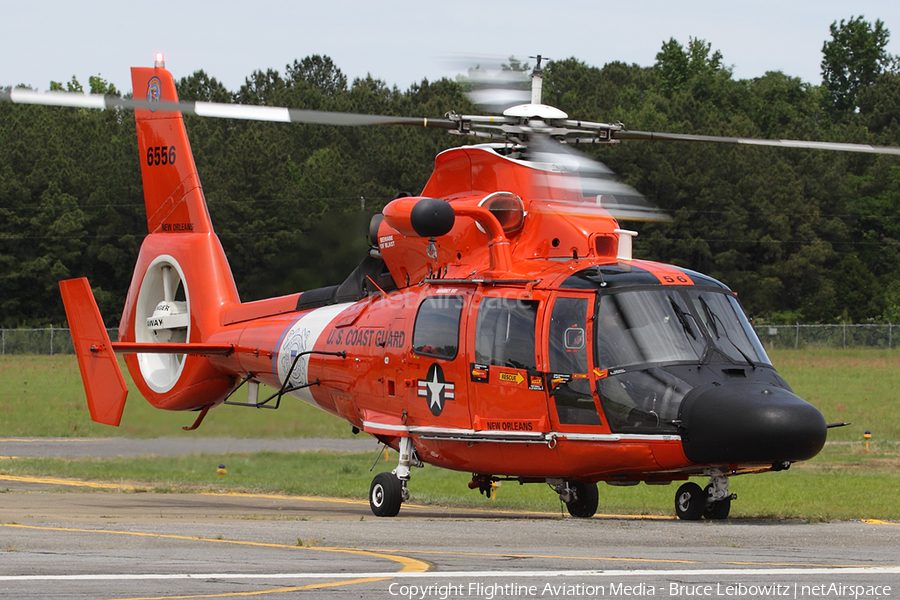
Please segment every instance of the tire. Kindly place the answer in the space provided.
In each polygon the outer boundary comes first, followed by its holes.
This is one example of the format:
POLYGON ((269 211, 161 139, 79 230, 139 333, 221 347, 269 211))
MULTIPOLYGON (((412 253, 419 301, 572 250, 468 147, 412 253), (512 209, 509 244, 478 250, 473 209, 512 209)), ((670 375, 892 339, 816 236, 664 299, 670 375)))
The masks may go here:
POLYGON ((706 501, 708 496, 700 486, 692 482, 688 482, 679 487, 675 497, 675 511, 678 518, 682 520, 688 520, 692 521, 701 519, 706 509, 706 501))
POLYGON ((566 505, 569 513, 574 517, 579 518, 589 518, 593 517, 597 510, 599 499, 597 484, 593 482, 585 483, 587 482, 574 481, 576 482, 569 482, 569 486, 575 490, 576 498, 566 505))
POLYGON ((379 474, 374 478, 370 487, 369 497, 370 507, 374 515, 380 517, 391 517, 396 516, 399 512, 402 501, 402 489, 400 480, 392 473, 387 472, 379 474))
MULTIPOLYGON (((731 500, 730 496, 721 500, 713 502, 706 507, 704 514, 704 518, 711 520, 722 520, 727 519, 730 512, 731 500)), ((705 491, 709 496, 710 486, 706 487, 705 491)))

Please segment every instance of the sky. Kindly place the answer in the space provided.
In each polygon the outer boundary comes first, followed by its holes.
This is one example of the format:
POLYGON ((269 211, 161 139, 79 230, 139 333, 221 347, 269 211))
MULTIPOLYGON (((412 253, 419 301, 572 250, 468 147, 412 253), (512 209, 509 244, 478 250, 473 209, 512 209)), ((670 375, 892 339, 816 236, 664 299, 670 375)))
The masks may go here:
POLYGON ((349 79, 371 75, 403 90, 425 78, 453 77, 467 66, 514 56, 524 59, 537 54, 559 60, 574 57, 597 68, 614 61, 651 66, 664 41, 674 38, 685 46, 691 37, 705 40, 723 55, 724 64, 732 67, 735 79, 750 79, 776 70, 810 83, 821 84, 821 50, 833 22, 861 15, 873 24, 878 18, 894 33, 887 52, 900 56, 900 0, 555 0, 429 2, 425 0, 220 0, 202 3, 191 0, 110 3, 93 0, 0 0, 0 86, 24 84, 46 91, 51 81, 68 82, 74 75, 86 87, 89 76, 99 75, 123 92, 131 91, 130 66, 152 66, 156 51, 165 53, 166 66, 178 79, 202 69, 235 92, 254 70, 274 69, 283 72, 286 64, 313 54, 328 55, 349 79))

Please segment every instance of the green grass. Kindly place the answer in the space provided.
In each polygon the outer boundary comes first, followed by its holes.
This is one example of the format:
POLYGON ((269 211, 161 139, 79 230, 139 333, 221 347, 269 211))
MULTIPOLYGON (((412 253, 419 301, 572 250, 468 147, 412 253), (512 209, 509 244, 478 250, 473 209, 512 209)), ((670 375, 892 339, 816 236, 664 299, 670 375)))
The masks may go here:
MULTIPOLYGON (((155 409, 140 396, 123 364, 122 369, 130 389, 120 427, 114 427, 93 423, 90 418, 76 360, 73 355, 42 356, 0 355, 0 437, 126 437, 147 438, 163 436, 179 436, 286 437, 352 437, 350 426, 341 420, 291 397, 284 398, 278 411, 223 406, 209 412, 199 429, 191 432, 184 432, 181 427, 191 425, 198 414, 191 412, 175 412, 155 409)), ((260 397, 267 392, 261 386, 260 397)), ((235 397, 241 399, 241 391, 235 397)))
POLYGON ((871 430, 874 440, 887 440, 900 441, 900 399, 897 394, 900 389, 900 351, 873 349, 816 349, 812 350, 782 350, 771 353, 770 357, 778 371, 792 387, 797 394, 820 409, 828 422, 852 422, 851 426, 829 430, 829 441, 860 441, 866 430, 871 430))
MULTIPOLYGON (((810 520, 868 518, 900 520, 900 505, 896 501, 896 490, 900 488, 900 423, 896 390, 900 389, 900 350, 775 350, 770 355, 777 369, 799 395, 819 407, 828 422, 853 421, 852 426, 829 430, 830 443, 817 458, 782 472, 732 478, 731 489, 740 496, 733 506, 733 517, 800 518, 810 520), (864 453, 863 431, 872 431, 870 454, 864 453)), ((154 409, 132 388, 119 429, 90 422, 74 356, 0 356, 0 437, 41 436, 108 436, 153 437, 165 435, 260 437, 351 437, 348 424, 288 397, 277 412, 224 406, 212 411, 198 431, 184 433, 180 428, 193 422, 195 413, 174 413, 154 409)), ((246 455, 214 455, 97 460, 23 459, 0 461, 0 473, 133 482, 146 489, 164 491, 221 490, 321 495, 364 498, 373 474, 369 470, 375 455, 318 453, 296 454, 261 453, 246 455), (226 477, 216 475, 216 466, 224 462, 229 469, 226 477)), ((415 501, 466 506, 484 506, 560 512, 559 499, 546 486, 503 483, 494 502, 466 488, 471 475, 427 467, 414 471, 411 487, 415 501)), ((617 488, 600 484, 600 513, 671 515, 676 485, 617 488)), ((391 470, 396 458, 381 464, 374 471, 391 470)))
MULTIPOLYGON (((157 410, 141 398, 123 367, 130 391, 121 426, 116 428, 90 422, 75 356, 34 356, 0 355, 0 437, 97 437, 120 436, 145 438, 171 435, 257 437, 351 437, 349 426, 341 420, 292 398, 285 398, 278 411, 259 410, 236 407, 220 407, 210 412, 201 427, 193 432, 183 432, 181 428, 194 422, 195 414, 157 410)), ((898 415, 900 382, 900 350, 861 349, 845 350, 773 350, 770 355, 777 369, 799 395, 819 407, 828 422, 849 421, 851 426, 829 430, 829 441, 861 441, 864 431, 871 430, 874 441, 900 440, 900 419, 898 415)))
MULTIPOLYGON (((374 454, 308 453, 264 453, 99 459, 21 459, 0 461, 0 474, 65 477, 126 483, 143 490, 159 492, 224 491, 365 498, 374 473, 391 469, 397 459, 394 453, 370 472, 374 454), (217 475, 218 464, 226 464, 227 475, 217 475)), ((796 518, 810 521, 869 518, 900 521, 900 509, 895 494, 900 484, 900 451, 895 447, 865 455, 860 448, 830 447, 814 460, 782 472, 732 477, 730 489, 740 497, 732 506, 733 518, 796 518)), ((561 512, 559 498, 545 485, 502 482, 493 501, 466 487, 471 475, 428 467, 414 470, 410 486, 414 502, 427 504, 561 512)), ((613 487, 600 484, 600 513, 672 516, 675 491, 679 482, 666 486, 613 487)))

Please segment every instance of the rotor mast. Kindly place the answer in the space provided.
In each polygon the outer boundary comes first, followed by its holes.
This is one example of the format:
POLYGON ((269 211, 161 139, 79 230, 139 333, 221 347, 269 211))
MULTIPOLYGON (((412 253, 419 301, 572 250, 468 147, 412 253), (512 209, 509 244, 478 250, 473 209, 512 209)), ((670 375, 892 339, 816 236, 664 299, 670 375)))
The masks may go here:
POLYGON ((536 64, 533 70, 532 75, 531 105, 542 105, 542 71, 541 66, 542 58, 541 54, 534 57, 529 57, 536 59, 536 64))

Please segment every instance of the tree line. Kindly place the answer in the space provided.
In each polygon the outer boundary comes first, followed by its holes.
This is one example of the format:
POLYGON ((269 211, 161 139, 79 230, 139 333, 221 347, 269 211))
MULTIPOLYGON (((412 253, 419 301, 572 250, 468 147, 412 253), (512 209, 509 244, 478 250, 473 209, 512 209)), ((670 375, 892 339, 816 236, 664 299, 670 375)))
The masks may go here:
MULTIPOLYGON (((900 157, 696 143, 624 142, 616 146, 580 148, 608 165, 673 219, 667 222, 624 224, 641 231, 634 248, 638 257, 678 264, 717 277, 737 291, 749 313, 762 323, 900 321, 900 157)), ((434 131, 397 127, 358 128, 186 118, 188 132, 214 224, 227 253, 244 301, 341 282, 364 254, 367 220, 400 192, 419 193, 430 175, 437 152, 470 141, 434 131)), ((107 323, 116 324, 146 225, 133 114, 114 110, 60 109, 0 103, 0 327, 64 324, 57 280, 87 275, 107 323)), ((900 146, 900 72, 896 58, 884 52, 890 34, 883 23, 856 17, 834 24, 823 46, 822 83, 811 84, 775 71, 754 79, 736 80, 721 53, 702 40, 666 41, 651 67, 615 62, 596 68, 574 58, 550 62, 544 70, 544 101, 583 121, 623 122, 628 129, 728 136, 818 140, 900 146)), ((468 101, 466 79, 425 80, 402 91, 370 76, 349 82, 330 58, 316 55, 293 61, 281 72, 271 69, 252 73, 238 91, 231 91, 202 70, 177 82, 181 99, 271 105, 308 109, 441 118, 449 109, 468 114, 483 112, 468 101)), ((87 82, 90 93, 120 94, 98 75, 87 82)), ((51 82, 51 89, 83 90, 76 78, 67 83, 51 82)), ((511 60, 507 68, 529 70, 529 66, 511 60)))

